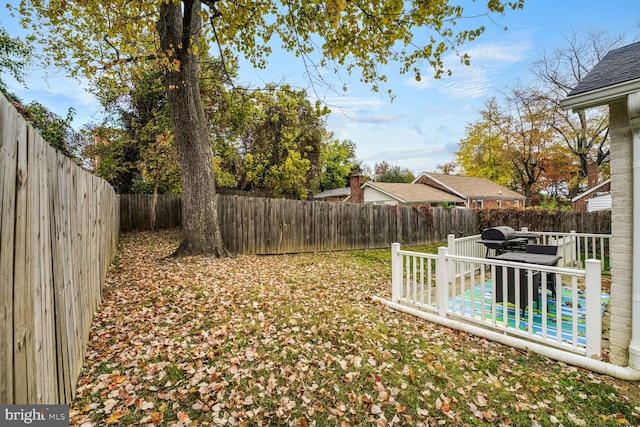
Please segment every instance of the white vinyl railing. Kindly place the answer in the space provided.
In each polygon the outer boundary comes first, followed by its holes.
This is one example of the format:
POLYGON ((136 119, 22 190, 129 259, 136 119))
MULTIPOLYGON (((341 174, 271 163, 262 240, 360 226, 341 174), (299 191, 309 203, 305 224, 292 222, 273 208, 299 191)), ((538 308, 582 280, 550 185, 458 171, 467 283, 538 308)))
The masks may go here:
POLYGON ((601 262, 597 260, 587 260, 585 269, 566 268, 527 264, 450 254, 447 247, 439 248, 438 255, 400 250, 400 245, 395 242, 392 246, 392 301, 453 320, 475 324, 485 329, 496 330, 514 337, 523 338, 563 350, 591 357, 601 357, 602 312, 601 289, 601 262), (513 280, 511 292, 515 292, 514 303, 497 300, 499 268, 505 280, 501 281, 501 294, 507 296, 507 280, 513 280), (520 306, 520 281, 525 279, 527 296, 523 300, 528 302, 524 308, 520 306), (547 291, 547 280, 553 278, 556 284, 556 299, 552 298, 547 291))
MULTIPOLYGON (((611 234, 597 234, 579 233, 572 232, 533 232, 539 235, 533 243, 537 244, 558 246, 558 255, 562 256, 558 266, 573 268, 584 268, 586 259, 595 259, 603 261, 601 266, 603 271, 609 269, 609 263, 605 262, 609 255, 611 234)), ((449 254, 477 258, 486 258, 486 247, 480 243, 481 234, 456 239, 454 235, 449 235, 447 243, 449 254)), ((521 232, 528 232, 528 228, 523 228, 521 232)), ((464 271, 469 267, 465 265, 464 271)))
POLYGON ((575 266, 579 268, 583 268, 586 259, 597 259, 603 261, 602 266, 602 270, 609 269, 609 264, 604 262, 609 255, 611 235, 600 234, 578 233, 571 231, 570 233, 548 232, 535 232, 539 235, 537 244, 558 246, 558 255, 564 256, 561 264, 568 267, 575 266))

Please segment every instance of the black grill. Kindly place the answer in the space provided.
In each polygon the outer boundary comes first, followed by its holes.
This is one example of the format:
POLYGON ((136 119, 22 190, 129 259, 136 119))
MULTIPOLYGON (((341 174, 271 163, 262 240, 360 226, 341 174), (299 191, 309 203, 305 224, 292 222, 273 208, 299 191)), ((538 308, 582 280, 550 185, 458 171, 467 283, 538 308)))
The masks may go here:
POLYGON ((506 249, 513 250, 523 250, 526 248, 527 238, 522 236, 512 228, 508 226, 500 226, 496 227, 491 227, 484 230, 481 234, 481 240, 478 241, 487 247, 487 256, 489 248, 495 250, 497 254, 503 253, 506 249))

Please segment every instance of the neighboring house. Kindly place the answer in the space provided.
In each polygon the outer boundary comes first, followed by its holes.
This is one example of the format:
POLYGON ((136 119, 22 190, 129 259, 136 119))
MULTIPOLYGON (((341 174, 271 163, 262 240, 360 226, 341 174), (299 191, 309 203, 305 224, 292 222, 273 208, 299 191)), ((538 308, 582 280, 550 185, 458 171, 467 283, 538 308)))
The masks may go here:
POLYGON ((344 201, 350 194, 350 187, 343 187, 345 188, 340 188, 328 190, 324 191, 313 196, 313 200, 323 201, 330 202, 338 203, 344 201))
POLYGON ((608 105, 610 118, 610 155, 612 210, 612 239, 610 247, 611 268, 610 335, 610 362, 621 367, 628 365, 634 371, 640 371, 640 222, 640 185, 632 183, 640 183, 640 43, 636 43, 610 51, 569 94, 560 104, 566 110, 579 111, 595 107, 608 105))
POLYGON ((609 179, 597 185, 588 189, 588 190, 572 199, 571 204, 573 210, 579 212, 591 212, 599 210, 611 209, 612 204, 611 189, 611 180, 609 179))
POLYGON ((427 172, 423 172, 412 182, 426 185, 449 193, 458 196, 464 200, 464 205, 468 208, 475 208, 482 209, 496 207, 502 208, 513 207, 523 207, 525 203, 526 198, 520 194, 496 183, 486 178, 459 176, 461 175, 449 175, 427 172))
POLYGON ((597 164, 594 162, 589 162, 587 169, 587 186, 585 191, 572 199, 571 204, 572 210, 579 212, 591 212, 600 210, 611 209, 611 192, 610 179, 599 184, 599 177, 597 164))
MULTIPOLYGON (((464 206, 464 200, 458 196, 421 184, 395 183, 385 183, 368 181, 359 188, 362 193, 362 200, 364 203, 408 206, 417 205, 427 205, 438 206, 443 204, 464 206)), ((351 196, 345 201, 351 201, 356 198, 351 196)))

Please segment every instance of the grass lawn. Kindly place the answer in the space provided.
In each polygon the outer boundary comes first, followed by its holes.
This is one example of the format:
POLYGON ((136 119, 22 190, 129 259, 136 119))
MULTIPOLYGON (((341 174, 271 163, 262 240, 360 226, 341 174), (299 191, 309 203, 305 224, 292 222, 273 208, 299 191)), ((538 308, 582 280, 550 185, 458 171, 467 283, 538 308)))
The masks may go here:
POLYGON ((86 359, 71 412, 71 425, 146 425, 315 426, 548 425, 639 425, 640 391, 639 384, 618 381, 392 311, 371 299, 372 295, 390 298, 390 249, 275 256, 240 256, 224 259, 190 257, 177 260, 163 259, 178 246, 178 230, 123 234, 117 261, 108 276, 103 302, 94 319, 86 359))

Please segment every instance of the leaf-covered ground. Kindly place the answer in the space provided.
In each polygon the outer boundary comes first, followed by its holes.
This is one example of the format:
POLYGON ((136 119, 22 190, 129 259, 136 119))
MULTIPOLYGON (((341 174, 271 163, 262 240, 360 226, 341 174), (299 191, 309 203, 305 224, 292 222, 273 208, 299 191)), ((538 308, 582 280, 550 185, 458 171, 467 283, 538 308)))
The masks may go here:
POLYGON ((122 238, 117 262, 108 275, 104 300, 94 319, 85 365, 71 410, 72 425, 144 425, 315 426, 546 425, 634 425, 640 422, 639 384, 617 381, 395 312, 371 300, 372 296, 390 297, 389 251, 363 251, 275 256, 241 256, 225 259, 191 257, 178 260, 163 259, 178 246, 178 230, 125 234, 122 238))

